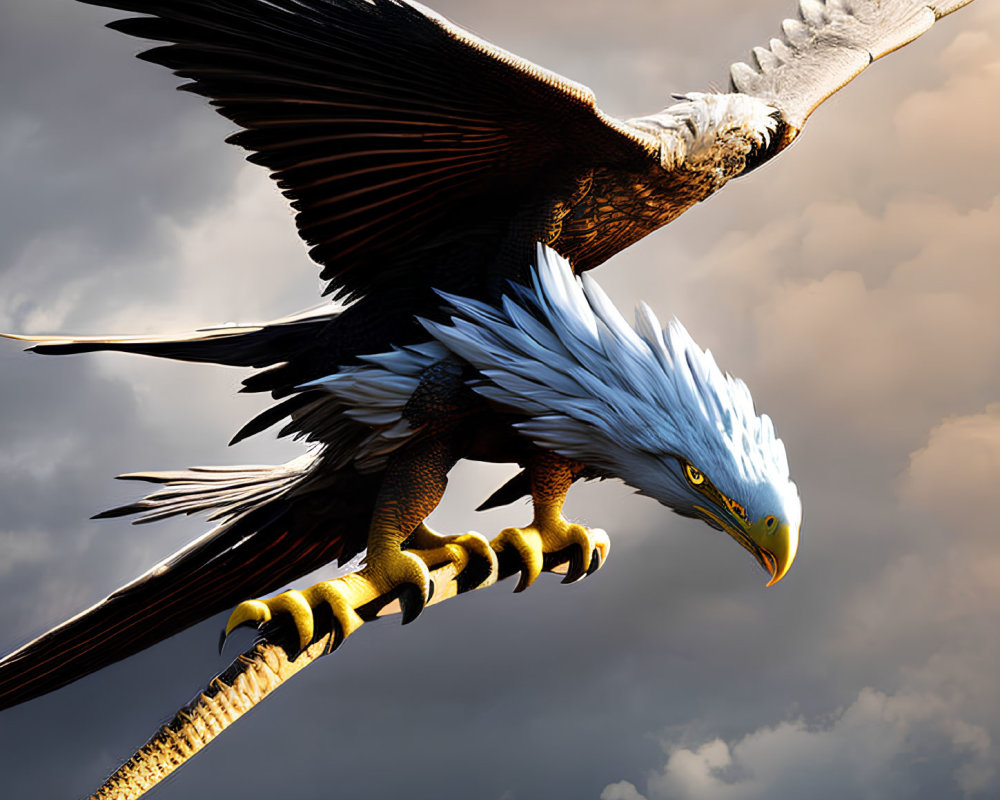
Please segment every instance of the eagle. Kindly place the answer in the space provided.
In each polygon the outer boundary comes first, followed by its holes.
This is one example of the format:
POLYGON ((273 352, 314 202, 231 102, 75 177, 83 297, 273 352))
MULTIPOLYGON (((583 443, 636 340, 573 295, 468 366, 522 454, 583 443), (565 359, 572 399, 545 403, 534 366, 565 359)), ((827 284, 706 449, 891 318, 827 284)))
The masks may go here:
MULTIPOLYGON (((145 521, 208 510, 223 524, 99 604, 15 653, 0 665, 4 698, 15 700, 96 666, 235 602, 234 598, 279 586, 333 541, 352 554, 385 532, 395 541, 395 554, 419 563, 426 579, 456 593, 481 588, 518 571, 517 591, 528 587, 543 570, 565 572, 564 582, 576 581, 602 566, 610 545, 607 534, 565 521, 560 506, 576 478, 616 478, 684 516, 697 518, 730 535, 767 571, 772 585, 783 577, 796 557, 803 509, 782 444, 768 415, 758 415, 746 384, 719 369, 711 353, 701 350, 676 318, 665 327, 643 303, 631 327, 590 275, 577 276, 568 260, 539 244, 528 285, 511 284, 498 304, 442 293, 443 321, 419 318, 425 340, 368 355, 300 388, 325 397, 314 412, 331 428, 325 443, 287 464, 271 468, 218 468, 131 475, 166 487, 110 514, 140 513, 145 521), (524 464, 535 511, 529 525, 504 529, 490 542, 475 532, 442 537, 421 521, 443 490, 442 479, 458 456, 524 464), (375 526, 387 509, 403 522, 381 530, 375 526)), ((361 571, 264 600, 243 601, 226 626, 267 623, 265 636, 281 644, 261 657, 249 657, 189 707, 115 774, 95 797, 135 798, 192 753, 259 698, 238 681, 254 668, 263 672, 262 684, 287 677, 280 671, 300 668, 398 600, 403 612, 444 597, 408 598, 371 575, 372 557, 361 571), (274 627, 284 614, 293 622, 283 631, 274 627)), ((500 503, 521 495, 519 480, 501 490, 500 503)))
POLYGON ((602 564, 608 545, 603 533, 567 523, 560 510, 569 485, 581 478, 616 476, 681 512, 729 533, 777 582, 795 558, 800 516, 770 423, 719 399, 720 378, 676 325, 662 331, 645 315, 630 334, 593 282, 574 283, 579 277, 789 146, 816 106, 880 57, 908 43, 970 0, 799 0, 797 18, 783 22, 781 36, 731 68, 729 92, 688 92, 660 112, 623 121, 603 113, 589 90, 480 39, 418 3, 401 0, 81 0, 139 15, 109 23, 115 30, 160 43, 139 57, 168 67, 239 129, 227 140, 249 151, 248 160, 267 169, 295 210, 295 223, 333 298, 348 304, 252 326, 223 326, 176 337, 35 337, 32 350, 50 355, 106 350, 253 368, 244 390, 270 393, 277 403, 242 427, 234 442, 274 426, 312 446, 308 455, 276 468, 214 468, 125 476, 163 486, 148 497, 100 516, 140 514, 144 520, 204 511, 221 522, 217 528, 94 607, 0 661, 0 708, 58 688, 237 603, 227 629, 290 616, 300 648, 315 640, 320 608, 342 638, 385 603, 398 602, 408 623, 432 598, 431 568, 444 559, 462 563, 461 589, 475 588, 517 571, 521 590, 555 563, 566 562, 566 580, 577 580, 602 564), (522 470, 484 503, 488 508, 530 495, 535 515, 529 526, 505 529, 493 542, 471 534, 443 537, 423 523, 443 492, 448 471, 462 457, 516 463, 522 470), (365 568, 344 578, 266 600, 256 599, 331 561, 346 562, 364 553, 365 568), (694 384, 671 395, 653 381, 654 366, 633 361, 645 347, 661 370, 687 368, 694 384), (648 394, 646 404, 604 396, 607 369, 628 366, 631 391, 648 394), (678 434, 671 453, 655 434, 659 422, 675 414, 678 434), (732 470, 716 463, 728 448, 732 470))

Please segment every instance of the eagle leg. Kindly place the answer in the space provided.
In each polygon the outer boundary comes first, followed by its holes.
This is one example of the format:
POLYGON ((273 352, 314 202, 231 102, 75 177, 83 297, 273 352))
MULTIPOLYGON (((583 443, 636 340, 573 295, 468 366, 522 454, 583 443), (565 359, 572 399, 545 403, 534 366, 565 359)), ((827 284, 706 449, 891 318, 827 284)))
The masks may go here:
POLYGON ((519 592, 530 586, 542 571, 565 572, 564 583, 574 582, 602 567, 610 548, 610 540, 604 531, 570 523, 563 517, 562 508, 568 489, 584 466, 549 451, 535 457, 529 465, 534 515, 531 524, 525 528, 505 528, 491 543, 499 558, 501 576, 520 570, 520 579, 514 591, 519 592), (517 562, 516 568, 511 569, 511 561, 517 562))
POLYGON ((373 618, 396 599, 400 606, 404 625, 416 618, 431 598, 433 589, 429 573, 450 562, 453 566, 449 573, 456 574, 455 589, 460 592, 494 583, 498 575, 496 555, 484 537, 474 533, 445 537, 433 532, 422 522, 438 503, 446 486, 446 475, 456 461, 447 436, 430 437, 395 454, 388 465, 369 528, 365 566, 360 570, 337 579, 321 582, 303 591, 291 590, 268 599, 245 601, 235 608, 226 626, 226 636, 242 624, 259 627, 279 614, 289 616, 298 634, 300 648, 304 650, 317 636, 316 610, 332 613, 337 646, 365 621, 373 618))

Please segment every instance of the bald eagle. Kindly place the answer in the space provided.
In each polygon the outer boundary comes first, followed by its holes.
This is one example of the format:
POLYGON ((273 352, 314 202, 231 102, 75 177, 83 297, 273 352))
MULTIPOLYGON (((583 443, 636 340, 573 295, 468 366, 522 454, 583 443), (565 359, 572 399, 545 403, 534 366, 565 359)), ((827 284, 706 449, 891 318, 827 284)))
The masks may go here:
MULTIPOLYGON (((226 628, 291 616, 294 640, 273 658, 304 652, 331 632, 334 646, 397 598, 406 620, 431 599, 444 562, 454 562, 457 592, 486 586, 519 571, 517 590, 527 588, 543 570, 565 563, 565 582, 577 580, 601 567, 610 545, 605 533, 566 522, 560 508, 571 483, 578 478, 617 478, 676 511, 727 533, 764 568, 773 584, 783 577, 796 557, 803 508, 782 445, 768 416, 757 414, 747 385, 720 370, 711 354, 700 349, 676 319, 663 328, 651 310, 642 304, 631 327, 592 278, 575 275, 568 261, 540 244, 529 285, 511 285, 497 304, 442 293, 443 320, 419 319, 425 340, 365 356, 298 389, 321 395, 303 414, 319 420, 324 440, 308 454, 276 468, 218 468, 126 476, 165 485, 145 499, 105 515, 140 513, 144 521, 206 510, 223 521, 218 527, 92 608, 0 661, 0 697, 10 706, 125 656, 241 600, 226 628), (442 536, 428 529, 422 519, 439 500, 446 471, 461 457, 516 462, 527 468, 492 501, 501 503, 528 491, 534 500, 534 517, 526 527, 505 529, 489 543, 476 533, 442 536), (244 599, 274 589, 332 557, 349 558, 367 546, 370 559, 362 571, 265 600, 244 599), (372 546, 395 546, 394 555, 418 566, 428 594, 409 596, 384 580, 371 556, 372 546), (395 526, 377 527, 386 516, 395 526)), ((242 699, 219 708, 185 708, 168 740, 174 754, 190 755, 242 699)), ((131 760, 107 785, 115 790, 148 788, 146 771, 131 760)))
POLYGON ((296 224, 332 295, 350 304, 259 325, 216 328, 180 337, 34 339, 34 351, 55 354, 110 350, 259 369, 244 382, 246 391, 270 392, 279 403, 244 426, 235 441, 281 423, 281 432, 315 445, 307 456, 278 468, 220 468, 126 476, 164 485, 148 497, 103 516, 139 513, 148 519, 207 510, 221 526, 98 605, 0 661, 0 707, 22 702, 116 661, 237 602, 228 628, 290 614, 300 647, 314 640, 317 608, 329 609, 341 637, 387 602, 398 600, 409 622, 431 599, 430 568, 446 558, 477 566, 459 576, 466 590, 518 571, 523 589, 544 569, 568 559, 567 580, 577 580, 604 562, 606 537, 562 519, 561 500, 577 478, 616 476, 679 511, 730 533, 777 582, 795 556, 801 508, 768 418, 755 416, 745 387, 722 374, 676 324, 662 331, 644 311, 635 331, 624 324, 594 283, 575 279, 784 149, 797 137, 811 110, 875 60, 910 41, 969 0, 800 0, 798 19, 785 21, 782 36, 732 68, 729 93, 687 93, 658 113, 621 121, 601 112, 589 90, 473 36, 425 7, 406 0, 82 0, 143 15, 113 22, 109 27, 160 43, 139 57, 168 67, 241 129, 229 138, 269 171, 296 212, 296 224), (494 506, 530 494, 535 519, 490 541, 472 535, 438 536, 422 522, 441 497, 448 471, 460 457, 517 462, 524 469, 485 503, 494 506), (345 562, 364 551, 367 565, 346 578, 267 600, 253 600, 332 560, 345 562))

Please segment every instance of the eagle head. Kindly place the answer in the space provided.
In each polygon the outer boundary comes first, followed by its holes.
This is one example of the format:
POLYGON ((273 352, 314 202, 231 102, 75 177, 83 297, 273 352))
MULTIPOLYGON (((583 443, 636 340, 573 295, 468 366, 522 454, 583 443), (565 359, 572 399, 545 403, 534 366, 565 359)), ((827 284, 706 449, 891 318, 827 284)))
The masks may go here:
POLYGON ((498 306, 447 294, 452 323, 422 322, 444 347, 477 367, 479 376, 472 387, 490 402, 523 416, 515 427, 537 445, 583 463, 603 477, 615 477, 685 516, 698 518, 733 537, 770 574, 769 587, 785 576, 797 553, 802 510, 797 488, 790 478, 785 449, 768 416, 757 414, 747 384, 719 370, 711 353, 700 348, 676 318, 664 327, 645 303, 638 306, 635 325, 629 325, 590 275, 576 276, 567 260, 540 244, 530 286, 514 285, 498 306))

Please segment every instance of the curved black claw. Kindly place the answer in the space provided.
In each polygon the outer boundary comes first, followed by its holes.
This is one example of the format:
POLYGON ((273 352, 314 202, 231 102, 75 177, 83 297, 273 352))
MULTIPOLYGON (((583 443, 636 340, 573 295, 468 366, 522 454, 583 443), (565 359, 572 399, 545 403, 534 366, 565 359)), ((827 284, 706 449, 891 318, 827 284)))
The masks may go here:
POLYGON ((404 625, 411 623, 421 614, 427 604, 428 596, 433 596, 434 589, 432 581, 429 585, 428 595, 424 594, 420 587, 412 584, 403 585, 399 589, 398 601, 401 609, 402 623, 404 625))
POLYGON ((593 574, 603 566, 603 562, 606 556, 606 551, 598 547, 595 547, 592 554, 590 565, 586 573, 587 577, 593 574))
POLYGON ((588 575, 591 559, 584 559, 584 551, 581 546, 574 544, 559 554, 564 558, 567 554, 569 557, 567 572, 560 583, 564 584, 572 583, 588 575))

